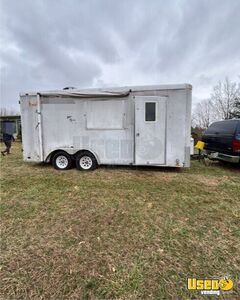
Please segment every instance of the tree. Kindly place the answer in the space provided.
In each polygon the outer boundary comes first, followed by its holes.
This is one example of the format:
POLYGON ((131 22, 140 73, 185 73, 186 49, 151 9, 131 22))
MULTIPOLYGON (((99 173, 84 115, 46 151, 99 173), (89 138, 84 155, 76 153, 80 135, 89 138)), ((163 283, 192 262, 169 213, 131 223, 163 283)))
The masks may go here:
POLYGON ((197 126, 197 127, 205 129, 206 128, 215 120, 212 110, 212 104, 210 99, 206 99, 197 104, 194 110, 193 117, 193 125, 197 126))
POLYGON ((3 107, 1 107, 0 110, 0 116, 16 115, 19 115, 19 112, 18 111, 14 109, 10 109, 3 107))
POLYGON ((232 82, 226 77, 223 83, 220 81, 214 88, 213 86, 213 91, 210 98, 202 101, 196 105, 194 110, 193 115, 192 125, 196 127, 204 129, 208 127, 212 122, 225 119, 240 118, 240 82, 236 83, 237 82, 232 82))
POLYGON ((220 80, 219 83, 213 89, 211 96, 212 111, 214 111, 216 115, 216 119, 220 120, 224 119, 228 119, 232 117, 232 113, 235 111, 236 107, 236 103, 237 99, 240 99, 240 83, 232 82, 226 77, 223 83, 220 80))
POLYGON ((240 118, 240 98, 237 98, 234 104, 233 110, 232 111, 230 115, 230 118, 240 118))

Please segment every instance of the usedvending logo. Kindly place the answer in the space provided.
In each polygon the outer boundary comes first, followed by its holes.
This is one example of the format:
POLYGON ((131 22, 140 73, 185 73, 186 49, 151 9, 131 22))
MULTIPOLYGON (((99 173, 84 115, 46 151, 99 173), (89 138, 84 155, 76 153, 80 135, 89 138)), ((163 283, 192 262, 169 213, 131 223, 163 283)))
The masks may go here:
POLYGON ((203 295, 220 295, 221 293, 230 292, 233 288, 233 280, 227 277, 223 277, 225 278, 217 279, 202 279, 192 278, 188 278, 188 290, 192 290, 199 291, 203 295))

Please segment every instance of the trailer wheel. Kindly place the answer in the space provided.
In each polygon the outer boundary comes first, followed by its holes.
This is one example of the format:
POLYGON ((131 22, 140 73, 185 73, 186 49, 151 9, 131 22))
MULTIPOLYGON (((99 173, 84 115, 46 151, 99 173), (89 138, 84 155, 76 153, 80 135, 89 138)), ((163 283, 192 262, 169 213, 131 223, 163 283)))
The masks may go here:
POLYGON ((77 153, 76 160, 76 167, 78 170, 82 170, 87 171, 96 169, 98 164, 97 165, 97 161, 94 155, 91 153, 87 151, 85 151, 78 154, 77 153))
POLYGON ((72 164, 72 160, 70 155, 67 153, 63 151, 59 151, 54 155, 52 159, 52 163, 55 169, 60 170, 66 170, 70 168, 72 164))

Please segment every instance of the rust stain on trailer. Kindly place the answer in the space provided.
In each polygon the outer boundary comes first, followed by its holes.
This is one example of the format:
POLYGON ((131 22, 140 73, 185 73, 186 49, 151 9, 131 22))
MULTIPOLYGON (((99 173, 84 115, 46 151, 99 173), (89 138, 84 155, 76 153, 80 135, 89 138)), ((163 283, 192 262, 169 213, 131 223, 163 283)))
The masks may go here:
POLYGON ((29 104, 30 108, 32 106, 37 106, 37 101, 33 101, 29 100, 29 104))

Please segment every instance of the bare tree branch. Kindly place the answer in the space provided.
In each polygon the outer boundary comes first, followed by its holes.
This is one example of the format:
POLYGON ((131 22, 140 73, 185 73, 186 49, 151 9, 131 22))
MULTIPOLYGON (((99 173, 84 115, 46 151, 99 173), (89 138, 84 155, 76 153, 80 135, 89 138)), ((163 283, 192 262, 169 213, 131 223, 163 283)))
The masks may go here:
POLYGON ((219 120, 231 118, 231 114, 234 108, 236 100, 240 95, 240 83, 232 82, 226 77, 223 83, 220 80, 219 83, 213 89, 211 96, 212 109, 216 112, 216 116, 219 120))
POLYGON ((0 110, 0 116, 7 116, 14 115, 18 115, 20 114, 17 110, 13 109, 8 109, 4 107, 1 107, 0 110))
POLYGON ((212 109, 212 104, 210 99, 207 99, 197 104, 194 110, 193 117, 193 124, 201 128, 206 128, 216 119, 212 109))

